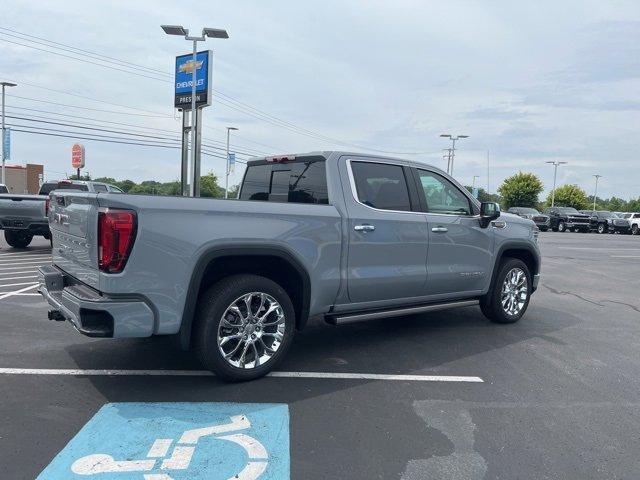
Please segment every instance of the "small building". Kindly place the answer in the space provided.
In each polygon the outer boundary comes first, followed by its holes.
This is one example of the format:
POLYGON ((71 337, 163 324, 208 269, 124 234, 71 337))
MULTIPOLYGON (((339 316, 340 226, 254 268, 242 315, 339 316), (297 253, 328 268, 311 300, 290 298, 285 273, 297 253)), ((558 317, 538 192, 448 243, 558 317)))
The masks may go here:
POLYGON ((44 169, 42 164, 26 164, 26 166, 18 165, 5 165, 5 180, 7 188, 10 193, 21 194, 25 193, 34 194, 38 193, 42 182, 44 169))

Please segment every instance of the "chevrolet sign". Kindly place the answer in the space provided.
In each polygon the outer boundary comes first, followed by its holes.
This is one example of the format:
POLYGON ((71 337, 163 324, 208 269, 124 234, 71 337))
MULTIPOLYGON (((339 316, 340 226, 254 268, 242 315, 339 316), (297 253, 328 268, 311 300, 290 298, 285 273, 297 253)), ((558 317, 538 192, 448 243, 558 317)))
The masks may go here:
POLYGON ((175 72, 174 95, 174 107, 184 110, 191 110, 191 98, 194 68, 196 73, 196 107, 198 108, 211 105, 212 68, 211 64, 212 52, 209 50, 196 53, 196 61, 194 62, 192 53, 176 57, 175 72))

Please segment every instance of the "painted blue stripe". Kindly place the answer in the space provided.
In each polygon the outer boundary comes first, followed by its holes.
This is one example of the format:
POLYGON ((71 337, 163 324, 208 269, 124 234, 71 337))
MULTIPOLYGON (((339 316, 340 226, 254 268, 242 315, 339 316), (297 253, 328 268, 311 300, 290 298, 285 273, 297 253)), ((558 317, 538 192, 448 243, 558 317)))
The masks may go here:
POLYGON ((117 480, 130 479, 173 480, 226 479, 236 477, 241 471, 258 473, 261 480, 289 479, 290 473, 288 405, 282 404, 199 403, 111 403, 103 406, 41 473, 37 480, 117 480), (189 462, 185 468, 185 457, 189 462))

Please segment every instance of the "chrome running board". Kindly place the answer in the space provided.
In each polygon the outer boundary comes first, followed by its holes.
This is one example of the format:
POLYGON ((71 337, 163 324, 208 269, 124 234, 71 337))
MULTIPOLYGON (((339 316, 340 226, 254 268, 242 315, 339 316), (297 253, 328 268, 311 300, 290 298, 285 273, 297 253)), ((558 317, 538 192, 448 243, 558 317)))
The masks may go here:
POLYGON ((402 316, 461 307, 474 306, 479 304, 479 300, 473 299, 471 300, 461 300, 448 302, 436 303, 426 305, 405 307, 387 310, 381 310, 369 312, 337 315, 329 315, 325 316, 325 320, 329 323, 335 325, 342 325, 364 321, 385 318, 402 316))

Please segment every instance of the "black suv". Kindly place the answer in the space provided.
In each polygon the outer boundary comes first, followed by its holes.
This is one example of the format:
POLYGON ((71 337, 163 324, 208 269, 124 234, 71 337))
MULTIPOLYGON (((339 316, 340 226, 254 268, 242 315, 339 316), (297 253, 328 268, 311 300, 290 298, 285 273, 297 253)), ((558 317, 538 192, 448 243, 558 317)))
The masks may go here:
POLYGON ((553 231, 563 232, 569 230, 584 232, 588 232, 590 229, 590 223, 589 216, 579 212, 574 207, 554 207, 556 206, 546 208, 543 213, 548 215, 550 218, 550 226, 553 231))
POLYGON ((624 233, 626 234, 631 233, 630 221, 621 218, 613 212, 605 211, 581 210, 581 212, 589 216, 590 224, 590 231, 596 231, 601 234, 604 233, 624 233))
POLYGON ((531 219, 541 231, 547 231, 550 227, 550 216, 540 213, 537 209, 526 207, 510 207, 507 212, 515 214, 523 218, 531 219))

